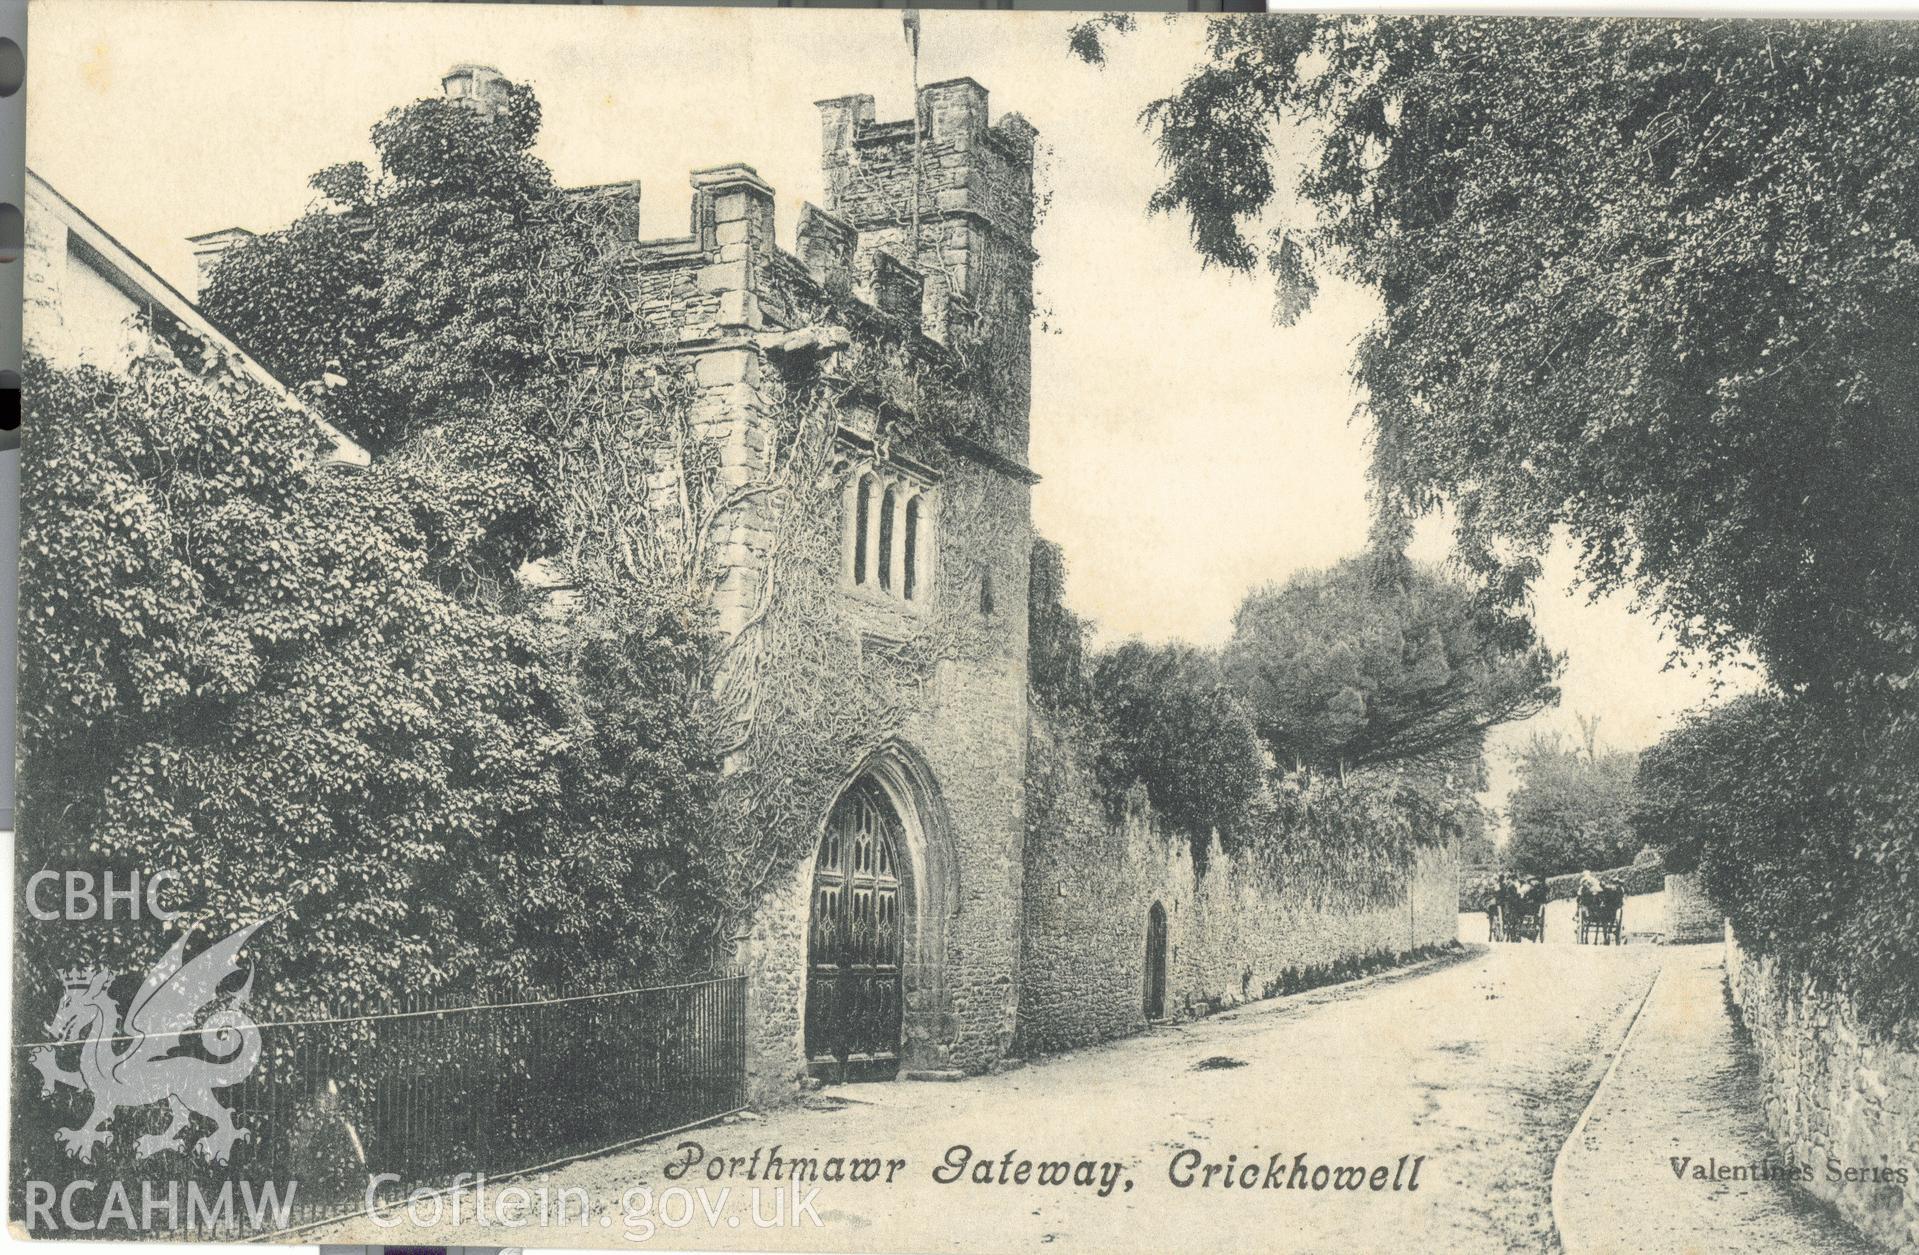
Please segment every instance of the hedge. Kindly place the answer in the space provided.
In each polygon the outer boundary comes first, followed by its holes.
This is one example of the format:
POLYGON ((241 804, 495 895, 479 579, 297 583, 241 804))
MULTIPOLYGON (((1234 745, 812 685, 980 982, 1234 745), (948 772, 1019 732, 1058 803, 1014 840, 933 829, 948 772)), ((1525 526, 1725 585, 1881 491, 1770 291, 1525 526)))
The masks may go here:
POLYGON ((1727 914, 1748 950, 1775 958, 1783 970, 1850 999, 1867 1022, 1919 1036, 1919 769, 1919 716, 1900 692, 1822 701, 1773 693, 1748 695, 1693 717, 1644 754, 1639 771, 1636 828, 1642 838, 1668 848, 1668 861, 1680 868, 1694 862, 1710 896, 1727 914))

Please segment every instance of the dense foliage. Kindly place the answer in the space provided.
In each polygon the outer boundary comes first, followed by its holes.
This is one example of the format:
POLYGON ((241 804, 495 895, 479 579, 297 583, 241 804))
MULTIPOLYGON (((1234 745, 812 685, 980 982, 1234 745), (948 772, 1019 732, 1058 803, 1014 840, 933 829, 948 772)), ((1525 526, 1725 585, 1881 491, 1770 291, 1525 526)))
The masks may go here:
POLYGON ((1276 778, 1260 801, 1249 847, 1273 884, 1339 891, 1341 898, 1382 904, 1403 901, 1419 851, 1483 829, 1487 818, 1476 798, 1478 779, 1463 780, 1402 767, 1384 767, 1338 777, 1295 772, 1276 778))
POLYGON ((1206 842, 1215 829, 1229 845, 1265 776, 1266 762, 1249 710, 1227 685, 1213 658, 1187 645, 1151 646, 1133 640, 1101 655, 1094 668, 1091 681, 1100 734, 1093 767, 1106 796, 1118 799, 1138 781, 1157 813, 1176 827, 1206 842))
POLYGON ((522 85, 507 85, 497 115, 486 114, 457 99, 429 97, 392 110, 371 129, 380 166, 371 172, 358 161, 328 167, 309 180, 319 199, 288 227, 242 242, 221 257, 201 296, 205 311, 279 376, 295 384, 335 376, 328 404, 335 420, 359 440, 383 450, 430 423, 533 379, 548 362, 554 303, 550 264, 574 225, 545 164, 530 152, 541 124, 538 102, 522 85))
POLYGON ((1276 276, 1281 316, 1294 317, 1312 300, 1315 272, 1336 271, 1380 293, 1384 312, 1357 348, 1355 374, 1374 426, 1377 476, 1388 497, 1419 509, 1450 503, 1464 554, 1500 597, 1519 599, 1556 527, 1569 531, 1592 586, 1636 590, 1688 649, 1755 649, 1782 684, 1832 686, 1919 671, 1919 512, 1910 507, 1919 461, 1913 368, 1919 323, 1909 295, 1919 278, 1919 166, 1900 157, 1919 115, 1919 31, 1881 23, 1479 19, 1304 14, 1214 21, 1208 61, 1146 113, 1168 174, 1151 207, 1185 214, 1205 260, 1246 270, 1263 261, 1276 276), (1295 190, 1302 213, 1255 239, 1246 230, 1295 190), (1305 140, 1303 169, 1276 169, 1282 136, 1305 140))
POLYGON ((1642 843, 1630 823, 1636 795, 1634 781, 1637 755, 1602 749, 1595 738, 1596 721, 1587 723, 1584 742, 1569 742, 1561 736, 1536 734, 1514 753, 1519 783, 1508 801, 1509 836, 1502 856, 1507 867, 1518 874, 1546 877, 1629 864, 1642 843))
POLYGON ((1774 693, 1746 696, 1695 716, 1642 757, 1638 777, 1641 800, 1634 820, 1642 838, 1666 848, 1669 864, 1696 867, 1746 945, 1777 957, 1787 969, 1849 994, 1874 1021, 1893 1025, 1919 1023, 1919 834, 1897 818, 1919 813, 1914 765, 1919 762, 1919 735, 1911 721, 1896 721, 1889 737, 1883 720, 1774 693))
MULTIPOLYGON (((1905 156, 1919 109, 1919 30, 1876 22, 1555 20, 1288 15, 1213 22, 1207 61, 1147 113, 1167 174, 1150 208, 1184 214, 1206 262, 1272 273, 1281 320, 1300 316, 1329 272, 1377 292, 1384 311, 1360 343, 1353 374, 1368 400, 1382 513, 1451 507, 1461 552, 1494 602, 1522 601, 1552 538, 1570 535, 1592 588, 1633 591, 1689 653, 1756 653, 1778 691, 1701 717, 1644 758, 1642 829, 1683 864, 1695 858, 1753 944, 1891 1014, 1912 1014, 1914 864, 1919 845, 1919 512, 1911 508, 1919 471, 1919 321, 1909 296, 1919 273, 1919 167, 1905 156), (1287 150, 1304 151, 1297 171, 1277 164, 1287 150)), ((1122 22, 1093 20, 1074 30, 1074 50, 1097 64, 1122 22)))
POLYGON ((604 203, 563 193, 532 149, 540 124, 540 105, 525 87, 506 83, 490 112, 452 98, 425 98, 391 110, 370 131, 378 168, 348 161, 312 176, 317 200, 288 227, 242 242, 221 256, 201 296, 204 310, 280 377, 297 385, 322 383, 328 418, 376 453, 372 477, 383 483, 390 521, 430 555, 434 578, 468 599, 510 596, 516 567, 562 550, 570 538, 562 459, 578 435, 573 394, 604 367, 607 344, 579 332, 600 316, 609 288, 601 256, 612 229, 604 203))
MULTIPOLYGON (((382 481, 315 464, 319 443, 312 417, 235 382, 221 388, 160 360, 138 361, 129 379, 29 364, 21 571, 21 849, 26 865, 176 872, 188 920, 216 931, 286 910, 273 938, 274 1000, 308 1006, 484 979, 534 983, 631 973, 671 961, 654 922, 672 908, 660 891, 701 874, 691 829, 704 769, 659 672, 688 647, 672 624, 638 615, 573 645, 608 682, 640 670, 642 682, 619 689, 577 688, 534 620, 469 604, 429 579, 430 557, 392 524, 382 481)), ((62 964, 79 955, 128 968, 156 953, 155 939, 112 924, 60 940, 62 964)))
POLYGON ((1084 712, 1089 697, 1088 644, 1092 626, 1065 605, 1066 568, 1063 553, 1059 545, 1036 536, 1031 547, 1028 594, 1028 682, 1032 700, 1049 709, 1071 712, 1084 712))
MULTIPOLYGON (((1182 645, 1152 646, 1136 641, 1089 653, 1090 625, 1064 605, 1065 570, 1057 546, 1035 542, 1029 592, 1029 676, 1037 717, 1083 751, 1109 811, 1118 814, 1138 789, 1160 817, 1188 837, 1200 866, 1215 834, 1227 851, 1245 851, 1273 880, 1387 900, 1401 890, 1416 849, 1450 838, 1484 837, 1487 817, 1472 795, 1483 785, 1482 726, 1466 721, 1399 758, 1377 755, 1347 769, 1321 771, 1275 758, 1252 702, 1272 693, 1237 675, 1214 654, 1182 645)), ((1403 585, 1369 579, 1355 582, 1337 602, 1346 619, 1327 613, 1315 619, 1321 649, 1390 653, 1366 632, 1388 619, 1401 630, 1406 607, 1403 585)), ((1030 813, 1045 819, 1056 765, 1047 759, 1029 777, 1030 813)), ((1304 656, 1271 663, 1270 681, 1304 689, 1284 667, 1308 673, 1321 659, 1304 656)), ((1371 559, 1352 568, 1407 570, 1401 563, 1371 559)), ((1406 665, 1397 662, 1379 668, 1398 682, 1406 665)), ((1541 651, 1538 665, 1549 668, 1552 659, 1541 651)))
POLYGON ((1282 766, 1330 771, 1400 763, 1475 775, 1485 731, 1496 724, 1525 719, 1556 701, 1559 660, 1537 640, 1525 619, 1482 608, 1467 588, 1439 573, 1402 560, 1371 555, 1255 590, 1241 604, 1224 657, 1225 671, 1253 708, 1260 733, 1282 766))
MULTIPOLYGON (((1037 537, 1032 545, 1028 593, 1028 685, 1037 716, 1063 737, 1067 750, 1089 768, 1108 813, 1117 818, 1137 791, 1161 818, 1186 836, 1201 863, 1216 831, 1229 844, 1247 829, 1266 784, 1268 761, 1244 703, 1228 686, 1213 656, 1184 645, 1152 646, 1134 640, 1100 652, 1089 648, 1092 626, 1065 605, 1066 567, 1059 546, 1037 537)), ((1053 765, 1029 754, 1029 811, 1036 816, 1049 813, 1053 765)))
POLYGON ((1490 822, 1482 815, 1464 826, 1459 845, 1459 851, 1462 868, 1483 868, 1495 866, 1500 860, 1500 848, 1493 835, 1490 822))
POLYGON ((46 631, 22 642, 27 674, 102 690, 97 708, 48 693, 40 708, 95 722, 23 730, 26 763, 51 851, 92 838, 102 856, 180 869, 209 922, 293 904, 285 930, 300 998, 442 988, 482 980, 542 986, 645 978, 698 962, 720 925, 720 857, 697 839, 718 782, 717 759, 697 711, 706 642, 689 583, 652 566, 611 577, 606 542, 586 561, 580 515, 611 516, 590 477, 566 474, 566 459, 592 438, 571 401, 600 371, 605 345, 579 334, 600 315, 607 206, 561 194, 532 148, 540 112, 529 91, 506 84, 490 112, 435 98, 394 109, 372 129, 377 171, 349 162, 313 176, 320 200, 291 225, 224 254, 203 295, 209 313, 377 456, 361 476, 308 469, 313 422, 250 396, 217 394, 149 364, 132 386, 53 376, 40 401, 52 439, 27 456, 45 506, 27 521, 28 579, 39 577, 46 631), (527 560, 568 550, 569 610, 557 616, 517 576, 527 560), (117 545, 134 546, 168 581, 151 596, 129 597, 107 575, 117 545), (110 511, 82 525, 106 501, 153 507, 159 517, 110 511), (177 615, 163 624, 115 622, 130 610, 177 615))

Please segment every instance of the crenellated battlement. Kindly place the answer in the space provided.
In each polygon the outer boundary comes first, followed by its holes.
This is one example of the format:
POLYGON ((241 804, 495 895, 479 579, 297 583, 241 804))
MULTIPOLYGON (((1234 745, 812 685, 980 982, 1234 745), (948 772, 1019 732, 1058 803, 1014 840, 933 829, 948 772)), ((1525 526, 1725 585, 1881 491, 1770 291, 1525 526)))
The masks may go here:
POLYGON ((853 228, 857 240, 852 266, 860 287, 877 291, 879 256, 905 261, 922 275, 922 321, 929 336, 961 348, 980 346, 1012 376, 1012 425, 1018 432, 1017 455, 1023 456, 1030 369, 1034 210, 1033 157, 1037 131, 1017 113, 992 121, 987 90, 968 77, 926 85, 919 90, 915 117, 900 121, 878 121, 872 96, 861 94, 819 101, 827 208, 853 228))
POLYGON ((1021 115, 1010 114, 991 124, 987 90, 968 77, 923 86, 919 91, 917 118, 888 122, 876 122, 873 96, 861 94, 816 102, 822 117, 823 161, 830 205, 865 231, 895 225, 914 211, 912 168, 918 164, 918 208, 923 222, 958 216, 975 218, 1030 251, 1033 222, 1033 155, 1037 132, 1021 115))
MULTIPOLYGON (((822 116, 822 160, 827 205, 803 204, 790 253, 776 245, 775 191, 750 165, 732 164, 693 171, 688 234, 634 242, 641 310, 651 316, 675 319, 665 339, 688 347, 730 335, 797 329, 800 306, 816 299, 857 302, 957 353, 993 361, 1004 380, 1004 456, 1025 459, 1030 380, 1034 129, 1016 113, 991 121, 986 89, 964 78, 928 85, 919 92, 916 118, 877 122, 872 96, 858 95, 817 102, 822 116)), ((637 224, 638 184, 624 184, 618 194, 632 197, 630 219, 637 224)))

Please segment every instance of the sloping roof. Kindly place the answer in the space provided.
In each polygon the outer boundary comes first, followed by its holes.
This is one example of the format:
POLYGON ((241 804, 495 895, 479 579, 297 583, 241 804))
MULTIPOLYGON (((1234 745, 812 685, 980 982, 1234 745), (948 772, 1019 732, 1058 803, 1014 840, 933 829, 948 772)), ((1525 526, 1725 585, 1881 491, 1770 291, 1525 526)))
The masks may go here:
POLYGON ((309 415, 334 444, 333 460, 352 466, 365 467, 372 461, 368 451, 322 418, 285 385, 206 319, 194 304, 29 167, 26 172, 28 190, 55 208, 67 228, 85 244, 93 260, 110 268, 118 285, 134 290, 197 335, 220 349, 237 369, 285 403, 309 415))

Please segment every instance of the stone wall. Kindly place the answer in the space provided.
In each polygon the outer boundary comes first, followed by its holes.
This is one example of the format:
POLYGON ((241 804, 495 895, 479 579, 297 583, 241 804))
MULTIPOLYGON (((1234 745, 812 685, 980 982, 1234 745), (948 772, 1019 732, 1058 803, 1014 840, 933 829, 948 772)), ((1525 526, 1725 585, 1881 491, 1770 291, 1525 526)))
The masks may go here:
POLYGON ((1188 1018, 1274 994, 1309 972, 1364 958, 1453 942, 1457 936, 1457 853, 1448 845, 1423 852, 1408 878, 1408 890, 1381 904, 1352 891, 1298 884, 1271 887, 1244 856, 1226 854, 1213 840, 1202 872, 1195 864, 1190 842, 1137 806, 1118 824, 1107 819, 1082 763, 1043 718, 1034 717, 1031 754, 1036 778, 1029 788, 1018 1049, 1022 1054, 1061 1050, 1138 1032, 1145 1026, 1144 988, 1148 915, 1156 901, 1165 910, 1168 930, 1165 1011, 1170 1018, 1188 1018))
MULTIPOLYGON (((775 193, 747 166, 696 171, 689 237, 639 242, 632 269, 650 340, 668 343, 696 364, 693 430, 718 448, 718 480, 737 493, 710 530, 716 630, 727 641, 753 627, 768 653, 736 652, 718 670, 714 689, 724 697, 738 674, 767 742, 830 743, 839 791, 868 780, 886 794, 901 828, 904 1010, 898 1066, 902 1076, 986 1070, 1008 1052, 1015 1028, 1025 823, 1027 597, 1032 475, 1025 469, 1031 243, 1031 130, 1012 117, 989 126, 984 89, 968 82, 924 87, 919 102, 925 134, 917 257, 911 247, 913 122, 874 122, 870 96, 824 103, 826 205, 803 208, 791 254, 775 245, 775 193), (972 336, 993 344, 1014 387, 995 407, 1000 426, 990 448, 928 429, 906 438, 880 426, 880 410, 900 402, 851 385, 862 355, 890 345, 906 363, 950 369, 972 336), (806 365, 837 382, 833 464, 806 484, 781 483, 783 400, 806 365), (890 491, 861 515, 855 487, 869 478, 917 492, 916 593, 903 582, 906 516, 890 491), (899 555, 890 583, 860 578, 854 552, 899 555), (960 308, 989 317, 964 335, 951 319, 960 308), (823 483, 833 506, 824 514, 801 511, 823 483)), ((748 1064, 752 1102, 771 1105, 795 1096, 803 1073, 813 855, 775 868, 735 951, 748 973, 748 1064)), ((832 797, 795 834, 816 849, 832 797)), ((762 768, 745 749, 727 763, 736 774, 762 768)), ((677 483, 655 487, 670 502, 677 483)))
POLYGON ((1745 952, 1728 926, 1725 930, 1729 987, 1760 1064, 1765 1121, 1772 1136, 1788 1159, 1813 1169, 1805 1188, 1835 1206, 1846 1219, 1874 1239, 1900 1251, 1919 1249, 1919 1050, 1864 1027, 1845 997, 1811 988, 1809 981, 1783 976, 1772 959, 1745 952))
MULTIPOLYGON (((842 764, 846 783, 877 777, 904 828, 904 856, 911 865, 905 969, 905 1029, 899 1069, 905 1075, 986 1070, 1008 1052, 1014 1031, 1023 868, 1026 692, 1026 599, 1001 594, 987 609, 978 592, 982 580, 1002 589, 1024 588, 1030 544, 1027 484, 958 461, 939 485, 943 507, 937 590, 921 611, 849 590, 834 600, 839 622, 816 645, 820 684, 812 698, 828 710, 875 710, 873 752, 842 764), (922 670, 914 642, 939 641, 941 657, 922 670), (991 525, 961 526, 961 519, 987 520, 991 525)), ((749 1067, 755 1104, 772 1104, 793 1097, 805 1068, 803 1045, 812 857, 779 876, 754 916, 743 957, 749 968, 749 1067)), ((837 586, 835 569, 791 574, 837 586)))
POLYGON ((1686 944, 1716 941, 1721 936, 1725 915, 1710 898, 1698 872, 1668 874, 1665 879, 1667 914, 1665 941, 1669 944, 1686 944))

